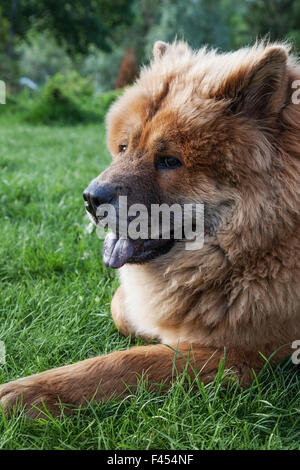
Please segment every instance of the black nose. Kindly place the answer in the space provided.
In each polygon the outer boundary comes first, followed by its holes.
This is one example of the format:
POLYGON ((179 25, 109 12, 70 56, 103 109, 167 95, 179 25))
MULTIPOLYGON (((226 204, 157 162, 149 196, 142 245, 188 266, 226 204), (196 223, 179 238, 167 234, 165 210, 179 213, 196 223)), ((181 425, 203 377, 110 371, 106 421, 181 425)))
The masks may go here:
POLYGON ((83 197, 85 201, 86 210, 91 213, 95 218, 96 216, 97 208, 102 204, 110 203, 116 195, 116 190, 115 185, 109 183, 105 183, 101 184, 91 183, 88 187, 83 193, 83 197))

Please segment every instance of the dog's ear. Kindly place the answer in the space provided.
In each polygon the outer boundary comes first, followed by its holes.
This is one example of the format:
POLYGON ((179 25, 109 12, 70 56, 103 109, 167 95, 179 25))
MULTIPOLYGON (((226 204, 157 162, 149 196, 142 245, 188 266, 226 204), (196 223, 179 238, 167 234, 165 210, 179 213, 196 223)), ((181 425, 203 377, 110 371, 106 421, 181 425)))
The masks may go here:
POLYGON ((282 46, 269 46, 265 51, 261 58, 250 65, 242 66, 227 79, 223 85, 222 96, 231 100, 230 108, 233 113, 242 113, 254 118, 258 119, 279 113, 285 103, 287 96, 288 77, 287 68, 287 59, 288 55, 286 49, 282 46))
POLYGON ((159 40, 154 43, 153 49, 153 53, 154 59, 158 59, 162 57, 166 52, 168 48, 169 45, 168 44, 164 42, 159 40))

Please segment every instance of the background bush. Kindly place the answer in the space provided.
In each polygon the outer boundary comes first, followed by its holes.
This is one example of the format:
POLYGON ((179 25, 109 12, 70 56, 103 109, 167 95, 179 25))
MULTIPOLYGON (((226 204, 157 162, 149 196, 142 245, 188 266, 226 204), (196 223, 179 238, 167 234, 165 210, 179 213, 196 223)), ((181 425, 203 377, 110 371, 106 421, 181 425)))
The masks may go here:
POLYGON ((94 83, 90 79, 80 76, 76 71, 72 71, 66 74, 59 73, 48 79, 48 80, 42 89, 33 91, 25 88, 16 96, 7 93, 6 101, 6 105, 0 107, 0 114, 6 113, 15 116, 16 119, 25 121, 34 124, 74 124, 88 122, 103 122, 106 114, 110 106, 122 92, 122 89, 114 90, 107 92, 96 92, 94 83))

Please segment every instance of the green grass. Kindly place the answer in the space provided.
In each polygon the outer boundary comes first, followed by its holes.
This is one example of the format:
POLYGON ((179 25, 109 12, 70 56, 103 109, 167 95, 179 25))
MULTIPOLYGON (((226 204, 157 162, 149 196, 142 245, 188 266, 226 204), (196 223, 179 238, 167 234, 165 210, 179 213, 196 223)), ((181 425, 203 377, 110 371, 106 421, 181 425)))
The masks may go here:
MULTIPOLYGON (((130 346, 130 341, 118 334, 111 319, 109 305, 117 283, 115 273, 106 269, 101 263, 101 243, 95 233, 87 234, 88 221, 85 215, 81 193, 91 179, 107 166, 109 156, 105 147, 104 125, 89 124, 71 127, 35 126, 19 123, 11 117, 1 115, 0 120, 1 137, 0 226, 1 243, 0 248, 0 339, 6 342, 7 364, 0 366, 0 383, 40 371, 130 346)), ((186 388, 179 380, 165 396, 149 393, 142 384, 138 394, 120 402, 116 401, 88 408, 62 420, 47 420, 30 421, 21 414, 8 420, 0 413, 0 449, 300 449, 300 386, 299 368, 286 364, 272 370, 267 368, 249 390, 241 391, 234 383, 225 390, 217 379, 215 384, 204 387, 199 380, 186 388)))

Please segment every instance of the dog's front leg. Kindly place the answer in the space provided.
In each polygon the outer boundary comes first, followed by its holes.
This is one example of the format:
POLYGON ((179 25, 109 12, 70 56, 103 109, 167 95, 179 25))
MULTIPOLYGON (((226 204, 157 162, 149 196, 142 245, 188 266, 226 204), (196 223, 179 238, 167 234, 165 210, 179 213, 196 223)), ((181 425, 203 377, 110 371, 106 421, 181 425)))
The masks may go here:
POLYGON ((210 381, 217 371, 219 362, 223 355, 223 350, 217 350, 209 348, 200 348, 182 343, 177 347, 171 347, 163 345, 155 345, 135 347, 125 351, 119 351, 106 355, 86 360, 70 365, 61 367, 11 382, 0 386, 0 401, 3 407, 8 411, 17 406, 23 405, 30 416, 35 416, 40 414, 37 408, 43 408, 44 404, 55 416, 61 412, 60 403, 83 406, 90 400, 105 401, 113 397, 121 397, 134 392, 138 381, 138 377, 145 376, 152 390, 159 383, 164 383, 167 387, 175 377, 177 372, 182 372, 188 363, 191 374, 196 369, 200 371, 204 382, 210 381))

